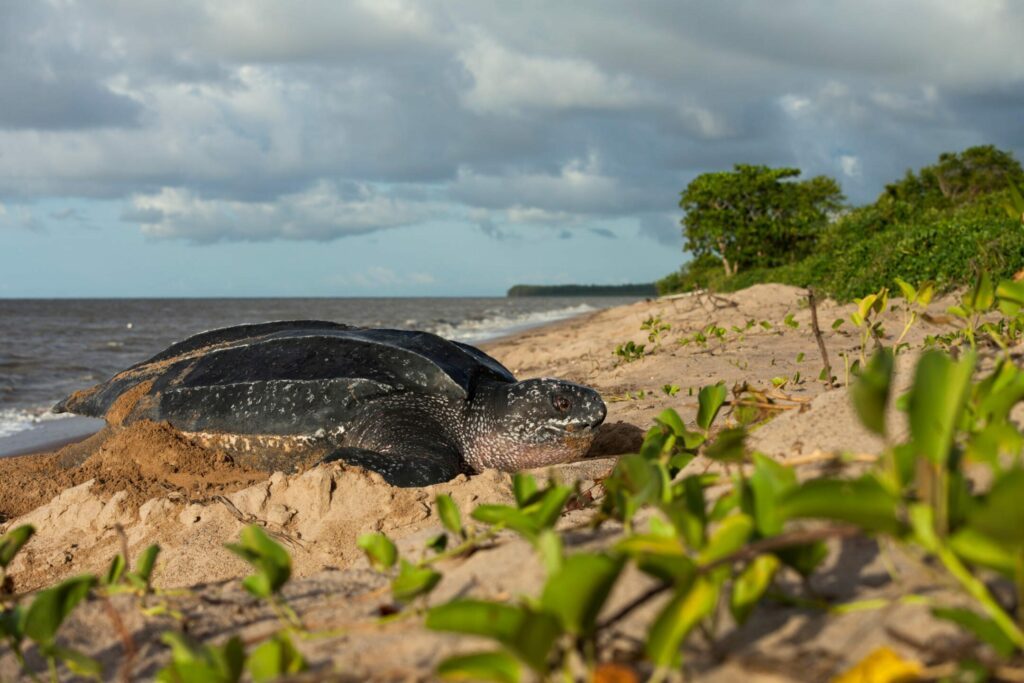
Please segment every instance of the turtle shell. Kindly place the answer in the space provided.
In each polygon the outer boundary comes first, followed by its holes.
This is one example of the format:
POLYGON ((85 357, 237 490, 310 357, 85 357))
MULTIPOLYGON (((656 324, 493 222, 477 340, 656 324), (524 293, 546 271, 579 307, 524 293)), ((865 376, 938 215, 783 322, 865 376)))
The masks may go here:
POLYGON ((142 419, 166 420, 181 430, 250 434, 304 435, 345 423, 370 399, 384 395, 406 392, 443 396, 455 400, 470 400, 480 380, 504 383, 517 381, 505 367, 478 349, 425 332, 363 328, 325 321, 283 321, 230 327, 197 334, 121 372, 97 386, 72 395, 57 405, 54 410, 105 418, 114 425, 142 419))

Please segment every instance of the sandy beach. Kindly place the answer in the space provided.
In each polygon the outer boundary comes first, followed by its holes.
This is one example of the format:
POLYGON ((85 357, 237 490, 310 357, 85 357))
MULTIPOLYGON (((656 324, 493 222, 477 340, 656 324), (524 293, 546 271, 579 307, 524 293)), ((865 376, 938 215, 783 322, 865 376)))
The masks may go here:
MULTIPOLYGON (((482 642, 426 631, 419 616, 379 626, 374 621, 388 601, 385 578, 371 570, 355 539, 359 534, 381 530, 397 541, 401 551, 418 557, 425 541, 442 529, 432 502, 437 492, 449 493, 465 514, 477 504, 511 502, 510 475, 492 471, 419 490, 389 487, 378 475, 334 464, 272 475, 240 467, 225 455, 191 444, 164 424, 139 423, 123 429, 107 430, 52 452, 0 459, 0 533, 22 524, 33 524, 38 532, 8 570, 15 592, 31 591, 83 572, 100 572, 125 545, 132 558, 152 542, 162 547, 154 582, 161 588, 188 589, 170 598, 193 637, 219 642, 235 633, 252 643, 276 628, 273 616, 240 589, 236 580, 248 574, 248 566, 225 549, 246 524, 258 523, 284 541, 292 554, 295 572, 286 594, 309 627, 336 634, 302 641, 300 648, 321 680, 429 680, 434 666, 445 655, 479 647, 482 642)), ((650 300, 591 313, 484 344, 485 349, 520 377, 561 377, 596 387, 608 403, 608 417, 587 459, 538 472, 594 491, 620 455, 637 449, 654 416, 670 406, 692 421, 698 388, 723 380, 728 388, 744 383, 776 395, 774 416, 753 432, 749 446, 783 462, 823 452, 878 453, 882 442, 859 425, 846 395, 843 356, 856 357, 860 341, 847 324, 833 331, 832 320, 847 317, 852 308, 827 301, 817 304, 825 343, 840 387, 830 390, 816 380, 822 366, 803 290, 780 285, 759 285, 728 296, 699 294, 650 300), (726 341, 679 343, 712 323, 729 330, 726 341), (625 363, 612 350, 626 341, 647 344, 648 356, 625 363), (640 325, 653 315, 671 326, 655 344, 640 325)), ((748 622, 711 646, 693 646, 687 666, 703 680, 827 681, 883 643, 920 659, 909 643, 934 641, 952 632, 920 606, 902 604, 840 615, 768 602, 748 622)), ((158 634, 177 625, 169 615, 146 618, 117 597, 129 638, 112 626, 106 606, 95 600, 76 610, 62 633, 68 644, 102 661, 110 679, 119 671, 139 680, 151 677, 169 657, 158 634)), ((525 541, 504 533, 488 548, 441 565, 445 577, 430 599, 433 604, 457 595, 494 599, 535 593, 544 580, 543 567, 525 541)), ((847 600, 894 596, 924 586, 938 595, 945 591, 867 538, 836 541, 825 569, 811 579, 819 595, 847 600), (905 569, 897 583, 885 566, 905 569)), ((630 663, 638 658, 637 650, 657 603, 632 613, 603 644, 602 658, 630 663)), ((585 529, 594 509, 584 507, 566 512, 558 526, 571 530, 569 552, 608 543, 608 526, 593 534, 585 529)), ((650 579, 633 570, 620 581, 605 610, 614 610, 648 588, 650 579)), ((946 326, 920 322, 906 338, 913 349, 946 326)), ((889 344, 903 327, 897 301, 883 317, 889 344)), ((900 355, 898 380, 905 387, 916 351, 900 355)), ((0 658, 0 679, 14 679, 18 667, 10 655, 0 658)), ((951 300, 943 297, 930 304, 937 321, 951 300)), ((700 457, 690 467, 707 468, 700 457)))

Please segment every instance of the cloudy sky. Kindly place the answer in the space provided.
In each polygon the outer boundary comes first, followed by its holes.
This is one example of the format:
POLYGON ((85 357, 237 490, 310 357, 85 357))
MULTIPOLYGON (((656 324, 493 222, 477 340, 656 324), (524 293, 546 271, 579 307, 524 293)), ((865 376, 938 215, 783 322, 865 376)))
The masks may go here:
POLYGON ((413 295, 499 295, 513 283, 650 281, 682 263, 678 193, 695 175, 741 162, 786 165, 837 177, 851 202, 870 201, 888 181, 946 151, 991 142, 1024 158, 1024 4, 1010 0, 802 0, 513 2, 402 0, 276 2, 4 0, 0 3, 0 296, 413 295))

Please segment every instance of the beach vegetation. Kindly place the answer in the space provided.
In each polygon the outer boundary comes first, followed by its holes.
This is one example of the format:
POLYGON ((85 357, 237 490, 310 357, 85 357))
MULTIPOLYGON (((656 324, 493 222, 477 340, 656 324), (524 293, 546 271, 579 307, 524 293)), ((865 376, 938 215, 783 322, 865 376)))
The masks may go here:
MULTIPOLYGON (((894 350, 884 346, 854 371, 850 387, 852 403, 864 427, 887 440, 882 453, 858 458, 875 464, 845 473, 843 454, 822 454, 839 466, 816 476, 798 478, 796 468, 749 450, 737 409, 767 400, 763 391, 751 401, 727 400, 723 383, 700 389, 694 430, 671 408, 659 414, 637 454, 623 456, 603 485, 605 492, 590 526, 621 524, 621 536, 604 551, 568 552, 549 516, 542 544, 533 526, 504 526, 529 539, 549 576, 537 595, 510 601, 460 598, 427 608, 426 625, 431 629, 481 636, 493 642, 492 649, 463 653, 443 660, 437 673, 446 679, 519 680, 530 670, 541 678, 594 676, 600 666, 602 633, 642 607, 659 601, 634 664, 658 682, 685 665, 684 645, 696 635, 712 644, 730 630, 741 628, 766 598, 835 614, 915 603, 926 607, 935 618, 953 623, 976 647, 951 653, 941 665, 953 671, 966 667, 984 675, 1017 671, 1006 664, 1017 661, 1024 649, 1024 611, 1013 611, 1024 584, 1024 569, 1019 561, 1024 545, 1016 499, 1024 494, 1024 475, 1020 458, 1024 437, 1008 415, 1024 397, 1024 374, 1004 352, 992 371, 977 378, 977 354, 966 349, 957 360, 942 351, 927 351, 917 364, 911 390, 902 403, 911 423, 908 437, 897 442, 886 419, 893 397, 894 350), (832 602, 806 588, 806 579, 820 569, 831 552, 825 541, 863 534, 906 549, 905 557, 941 571, 960 595, 909 594, 849 603, 832 602), (653 587, 612 611, 606 601, 629 565, 652 577, 653 587), (732 471, 687 474, 687 464, 700 456, 733 467, 732 471), (804 578, 805 596, 775 579, 788 570, 804 578), (991 577, 1001 575, 1017 587, 1015 596, 993 591, 991 577), (985 469, 990 486, 968 486, 969 470, 985 469), (728 405, 730 423, 714 431, 713 425, 728 405)), ((838 680, 846 680, 868 671, 924 670, 924 663, 876 649, 838 680)), ((496 515, 472 513, 474 518, 496 523, 496 515)), ((516 501, 529 500, 535 481, 516 501)), ((869 322, 874 297, 860 323, 869 322)), ((1020 312, 1008 294, 1007 310, 1020 312)), ((509 505, 504 520, 518 519, 509 505)))
POLYGON ((671 329, 671 325, 663 320, 659 315, 652 315, 642 322, 640 330, 648 333, 648 340, 655 348, 661 344, 662 339, 671 329))
POLYGON ((793 262, 811 253, 819 233, 827 222, 829 214, 841 208, 842 195, 838 185, 832 178, 821 176, 802 181, 793 180, 801 174, 798 169, 737 164, 732 171, 705 173, 694 179, 682 193, 679 205, 686 212, 683 219, 685 248, 697 258, 711 258, 720 263, 727 278, 751 267, 773 267, 793 262))
POLYGON ((646 355, 646 344, 637 344, 631 340, 615 346, 613 353, 623 362, 627 363, 639 360, 646 355))
MULTIPOLYGON (((812 222, 814 226, 785 257, 740 260, 744 267, 726 266, 712 248, 686 244, 693 260, 657 283, 660 294, 703 289, 734 291, 762 282, 776 282, 814 289, 837 300, 847 301, 893 286, 897 277, 907 282, 931 282, 936 293, 972 284, 980 271, 987 271, 995 281, 1010 277, 1024 267, 1024 194, 1024 171, 1012 154, 987 145, 940 155, 938 161, 888 185, 875 202, 861 206, 827 210, 825 220, 812 222)), ((764 211, 760 197, 750 200, 749 210, 761 218, 752 235, 745 224, 720 223, 718 230, 730 232, 722 247, 735 260, 748 250, 765 253, 778 231, 787 232, 780 221, 787 215, 781 202, 775 211, 764 211), (730 240, 741 240, 744 246, 731 246, 730 240)), ((685 237, 690 223, 702 218, 702 207, 734 201, 735 192, 724 183, 711 185, 702 180, 700 204, 682 206, 688 213, 683 219, 685 237)))

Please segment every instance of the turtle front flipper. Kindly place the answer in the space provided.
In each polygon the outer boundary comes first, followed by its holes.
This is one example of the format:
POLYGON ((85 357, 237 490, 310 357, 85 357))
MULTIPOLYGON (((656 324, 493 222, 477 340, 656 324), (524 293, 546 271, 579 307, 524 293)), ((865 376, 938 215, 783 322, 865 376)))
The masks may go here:
POLYGON ((399 487, 414 487, 427 486, 448 481, 464 471, 460 458, 455 453, 424 451, 419 452, 387 453, 361 448, 348 447, 339 449, 324 457, 321 462, 326 463, 339 461, 378 473, 391 485, 399 487))

